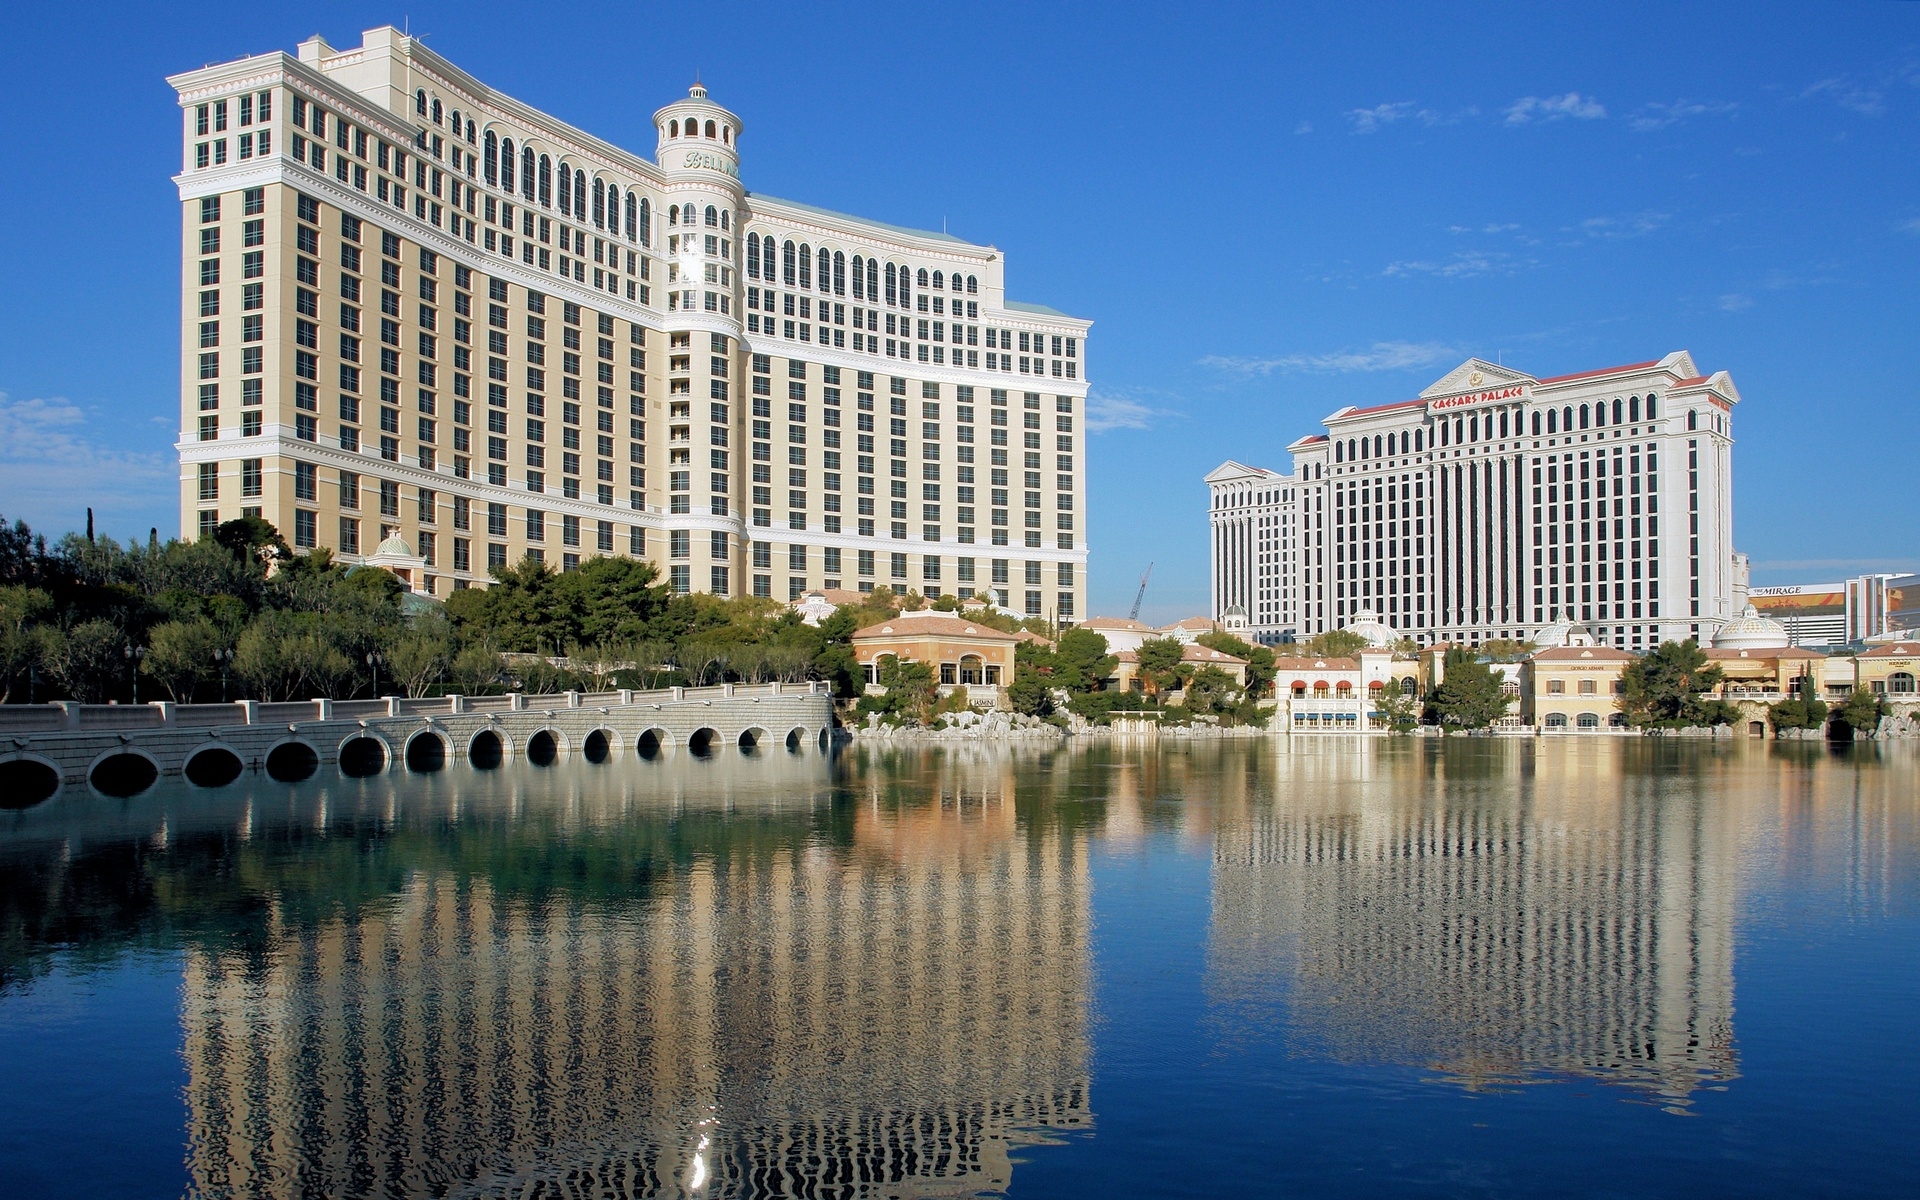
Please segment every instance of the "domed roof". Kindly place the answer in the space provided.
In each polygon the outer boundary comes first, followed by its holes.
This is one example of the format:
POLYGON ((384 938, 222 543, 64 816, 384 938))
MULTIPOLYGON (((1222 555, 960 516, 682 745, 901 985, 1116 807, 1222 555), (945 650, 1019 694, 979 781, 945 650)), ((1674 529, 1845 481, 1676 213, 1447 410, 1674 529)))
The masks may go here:
POLYGON ((1351 621, 1343 627, 1345 631, 1357 634, 1365 638, 1370 648, 1388 648, 1400 639, 1398 633, 1389 626, 1379 621, 1377 613, 1370 609, 1362 609, 1355 613, 1351 621))
POLYGON ((380 542, 374 552, 373 557, 390 557, 411 558, 415 557, 413 549, 399 533, 395 532, 380 542))
POLYGON ((1790 639, 1784 624, 1761 615, 1753 604, 1748 604, 1740 617, 1728 622, 1712 639, 1715 649, 1771 649, 1789 647, 1790 639))
POLYGON ((1569 619, 1561 611, 1556 611, 1553 622, 1541 628, 1531 639, 1535 648, 1544 649, 1572 646, 1590 646, 1595 644, 1592 636, 1583 625, 1569 619))

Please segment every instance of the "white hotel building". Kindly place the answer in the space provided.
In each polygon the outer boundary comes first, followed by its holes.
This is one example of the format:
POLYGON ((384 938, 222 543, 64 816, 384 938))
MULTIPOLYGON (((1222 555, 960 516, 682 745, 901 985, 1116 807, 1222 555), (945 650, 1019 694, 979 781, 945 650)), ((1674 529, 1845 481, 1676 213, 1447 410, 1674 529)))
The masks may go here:
POLYGON ((1346 407, 1325 418, 1326 432, 1294 441, 1290 474, 1228 462, 1210 473, 1213 614, 1243 609, 1253 638, 1272 645, 1342 627, 1364 610, 1419 643, 1521 638, 1562 616, 1585 624, 1602 643, 1634 651, 1693 636, 1705 643, 1731 617, 1741 577, 1731 531, 1731 412, 1739 397, 1726 371, 1703 376, 1686 351, 1654 361, 1545 379, 1474 358, 1411 400, 1369 408, 1346 407))
POLYGON ((416 589, 442 597, 530 554, 565 570, 596 554, 654 560, 675 590, 793 597, 813 587, 992 594, 1004 607, 1071 620, 1084 613, 1086 321, 1005 297, 1005 256, 995 248, 751 193, 741 184, 741 121, 699 87, 655 113, 653 157, 636 154, 505 96, 388 26, 339 51, 316 36, 298 47, 173 76, 183 122, 181 533, 189 538, 247 513, 270 519, 296 549, 329 546, 342 560, 391 566, 416 589))

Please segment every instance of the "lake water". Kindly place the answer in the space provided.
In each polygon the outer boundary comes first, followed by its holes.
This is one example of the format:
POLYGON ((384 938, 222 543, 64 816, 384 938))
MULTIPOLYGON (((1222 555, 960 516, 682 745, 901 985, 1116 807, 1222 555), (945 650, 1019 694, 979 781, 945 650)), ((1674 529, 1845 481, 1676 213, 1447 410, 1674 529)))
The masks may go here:
POLYGON ((283 785, 253 776, 214 792, 170 784, 126 802, 76 792, 26 812, 0 812, 0 1196, 793 1196, 826 1197, 1238 1195, 1912 1196, 1920 1165, 1920 764, 1913 749, 1617 740, 1314 742, 877 751, 531 767, 283 785))

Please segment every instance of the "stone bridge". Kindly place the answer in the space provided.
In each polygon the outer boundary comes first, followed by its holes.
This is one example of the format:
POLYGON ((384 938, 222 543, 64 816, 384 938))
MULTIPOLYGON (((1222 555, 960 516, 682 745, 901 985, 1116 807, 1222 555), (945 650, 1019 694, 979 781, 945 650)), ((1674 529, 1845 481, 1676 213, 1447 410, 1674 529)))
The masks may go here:
POLYGON ((595 763, 628 755, 648 759, 670 754, 798 752, 829 747, 833 722, 832 701, 823 685, 773 683, 639 691, 413 699, 393 696, 378 700, 211 704, 84 705, 75 703, 0 706, 0 808, 26 808, 76 785, 113 797, 136 796, 165 776, 182 776, 195 785, 218 788, 252 769, 291 783, 327 766, 356 777, 397 769, 431 773, 458 759, 484 770, 522 756, 539 766, 576 753, 595 763))

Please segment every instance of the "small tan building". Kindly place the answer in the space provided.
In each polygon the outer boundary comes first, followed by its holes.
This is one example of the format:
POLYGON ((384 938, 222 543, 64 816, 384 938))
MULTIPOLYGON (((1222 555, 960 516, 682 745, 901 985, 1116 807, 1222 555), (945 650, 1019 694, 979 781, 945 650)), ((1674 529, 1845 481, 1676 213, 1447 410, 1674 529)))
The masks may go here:
POLYGON ((1861 653, 1855 658, 1858 686, 1867 688, 1875 694, 1893 699, 1920 700, 1920 688, 1915 683, 1920 677, 1920 641, 1909 641, 1879 646, 1861 653))
POLYGON ((1722 669, 1722 681, 1715 689, 1715 694, 1729 701, 1755 701, 1768 704, 1797 696, 1803 677, 1811 677, 1817 695, 1827 695, 1826 678, 1827 656, 1817 650, 1794 647, 1777 647, 1746 649, 1724 649, 1716 647, 1703 652, 1711 664, 1722 669))
MULTIPOLYGON (((1248 661, 1195 643, 1182 644, 1181 664, 1195 670, 1208 666, 1217 667, 1231 676, 1237 686, 1246 687, 1248 661)), ((1107 681, 1111 687, 1121 690, 1143 690, 1143 683, 1139 675, 1139 657, 1136 649, 1123 649, 1114 654, 1118 661, 1114 673, 1107 681)))
POLYGON ((1526 662, 1522 687, 1526 722, 1542 733, 1595 733, 1626 728, 1626 718, 1620 706, 1625 668, 1637 657, 1624 650, 1590 644, 1560 646, 1536 651, 1526 662))
POLYGON ((870 691, 881 691, 880 678, 883 660, 889 657, 923 663, 932 669, 941 696, 963 685, 975 707, 998 707, 1000 689, 1012 681, 1019 635, 1000 631, 953 613, 925 610, 899 616, 854 632, 850 643, 870 691))

